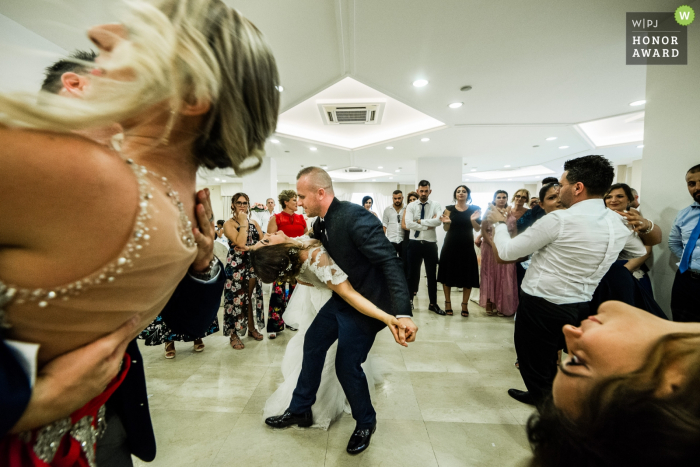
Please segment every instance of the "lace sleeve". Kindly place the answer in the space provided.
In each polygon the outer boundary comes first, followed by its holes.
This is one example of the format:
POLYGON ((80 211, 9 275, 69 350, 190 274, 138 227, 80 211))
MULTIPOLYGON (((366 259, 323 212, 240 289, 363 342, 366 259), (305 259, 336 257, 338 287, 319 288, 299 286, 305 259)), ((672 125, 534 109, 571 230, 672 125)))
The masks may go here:
POLYGON ((309 270, 314 273, 321 282, 326 283, 330 282, 334 285, 337 285, 347 280, 348 277, 332 259, 328 254, 324 248, 320 247, 311 251, 310 254, 311 260, 309 266, 309 270))

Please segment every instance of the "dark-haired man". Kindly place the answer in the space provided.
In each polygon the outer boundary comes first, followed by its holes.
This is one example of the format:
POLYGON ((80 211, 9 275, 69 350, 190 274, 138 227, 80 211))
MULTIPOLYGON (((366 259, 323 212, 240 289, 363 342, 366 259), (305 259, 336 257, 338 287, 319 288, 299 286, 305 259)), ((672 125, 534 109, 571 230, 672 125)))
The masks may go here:
POLYGON ((698 301, 698 292, 700 288, 700 163, 689 169, 685 177, 688 190, 693 200, 692 204, 679 212, 672 226, 669 236, 669 248, 680 260, 673 285, 671 303, 672 316, 674 321, 687 322, 700 322, 700 305, 698 301))
POLYGON ((511 261, 535 253, 523 280, 515 329, 515 345, 522 377, 529 392, 511 389, 507 392, 515 399, 528 404, 540 404, 551 392, 552 384, 557 372, 557 352, 565 346, 561 327, 568 324, 578 326, 581 320, 590 314, 588 304, 600 280, 616 259, 644 256, 646 250, 641 240, 627 228, 620 215, 606 208, 601 199, 613 182, 614 170, 609 161, 602 156, 592 155, 567 161, 560 183, 560 200, 567 209, 554 211, 543 217, 523 233, 511 239, 505 224, 506 218, 497 210, 491 210, 488 218, 495 226, 494 241, 501 259, 511 261))
POLYGON ((443 213, 443 207, 438 203, 428 198, 432 191, 428 180, 420 180, 417 191, 419 199, 406 207, 405 224, 410 229, 408 255, 409 261, 409 287, 412 298, 417 292, 420 280, 421 264, 425 263, 428 287, 429 303, 428 309, 442 316, 447 314, 437 305, 437 277, 438 251, 435 227, 440 226, 442 222, 440 218, 443 213))
POLYGON ((403 199, 403 194, 401 190, 395 190, 392 195, 392 205, 387 207, 384 211, 382 218, 382 224, 387 237, 394 247, 399 257, 405 262, 405 259, 402 254, 403 250, 402 246, 404 237, 404 232, 401 226, 401 220, 404 212, 403 199))

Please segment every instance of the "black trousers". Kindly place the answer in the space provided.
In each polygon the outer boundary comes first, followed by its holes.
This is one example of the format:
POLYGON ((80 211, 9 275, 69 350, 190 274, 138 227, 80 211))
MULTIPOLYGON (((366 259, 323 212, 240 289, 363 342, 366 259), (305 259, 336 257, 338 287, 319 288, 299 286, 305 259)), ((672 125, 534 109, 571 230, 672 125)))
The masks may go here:
POLYGON ((131 452, 127 438, 127 433, 118 415, 107 404, 106 409, 106 417, 107 427, 102 437, 97 441, 96 452, 96 462, 99 467, 133 467, 131 452))
POLYGON ((376 335, 359 327, 353 313, 360 313, 339 303, 343 300, 334 295, 321 309, 307 331, 304 340, 302 368, 288 411, 297 414, 309 412, 316 399, 316 394, 319 387, 327 351, 337 339, 338 343, 335 361, 336 374, 351 407, 352 415, 356 422, 357 428, 371 428, 376 422, 376 413, 372 406, 367 380, 361 366, 365 361, 373 343, 376 335))
POLYGON ((677 270, 672 289, 671 306, 673 321, 682 322, 700 322, 700 304, 698 301, 698 292, 700 289, 700 275, 689 270, 682 274, 677 270))
POLYGON ((418 240, 409 240, 408 256, 409 260, 410 277, 409 284, 410 292, 414 295, 418 290, 420 281, 421 265, 424 260, 426 270, 428 287, 429 299, 430 304, 437 304, 437 280, 436 275, 438 260, 438 252, 437 243, 418 240))
POLYGON ((515 334, 514 338, 516 351, 522 377, 528 390, 538 404, 545 400, 551 393, 553 382, 557 372, 557 365, 558 351, 564 348, 565 344, 562 327, 567 324, 578 326, 583 318, 587 317, 589 307, 588 302, 558 305, 539 297, 532 296, 521 290, 517 317, 515 321, 515 334))

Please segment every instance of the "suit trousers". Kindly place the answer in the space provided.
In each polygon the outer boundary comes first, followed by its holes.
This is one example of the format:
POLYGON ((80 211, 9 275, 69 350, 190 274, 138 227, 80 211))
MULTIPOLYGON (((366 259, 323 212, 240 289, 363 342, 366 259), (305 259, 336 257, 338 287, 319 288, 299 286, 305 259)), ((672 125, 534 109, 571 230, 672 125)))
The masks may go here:
POLYGON ((680 322, 700 322, 700 306, 697 301, 698 293, 700 289, 700 274, 689 270, 683 273, 677 270, 672 289, 671 306, 673 321, 680 322))
POLYGON ((364 330, 359 326, 354 314, 360 313, 351 308, 335 294, 321 309, 307 331, 304 342, 302 368, 288 411, 295 414, 309 412, 316 399, 316 394, 320 384, 322 372, 328 349, 337 339, 338 343, 335 362, 336 374, 350 405, 358 429, 371 428, 376 422, 376 413, 371 403, 370 394, 366 377, 361 366, 365 361, 377 334, 364 330))
POLYGON ((558 351, 565 347, 564 335, 561 328, 567 324, 578 326, 583 318, 588 317, 589 302, 566 304, 554 304, 542 298, 533 296, 521 291, 515 329, 514 341, 522 378, 528 390, 537 404, 541 403, 551 394, 553 382, 557 372, 558 360, 558 351))
POLYGON ((437 278, 436 274, 438 261, 438 252, 437 243, 419 240, 409 240, 408 254, 410 274, 409 286, 411 294, 414 295, 418 290, 420 281, 421 263, 425 261, 429 299, 430 304, 437 304, 437 278))

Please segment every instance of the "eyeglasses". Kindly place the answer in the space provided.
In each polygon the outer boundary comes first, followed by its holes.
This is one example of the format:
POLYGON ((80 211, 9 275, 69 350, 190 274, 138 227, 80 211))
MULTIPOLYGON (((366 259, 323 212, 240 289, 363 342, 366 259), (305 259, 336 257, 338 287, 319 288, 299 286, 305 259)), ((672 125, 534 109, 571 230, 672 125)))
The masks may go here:
POLYGON ((234 204, 237 206, 248 206, 249 203, 248 202, 244 202, 236 201, 234 204))

